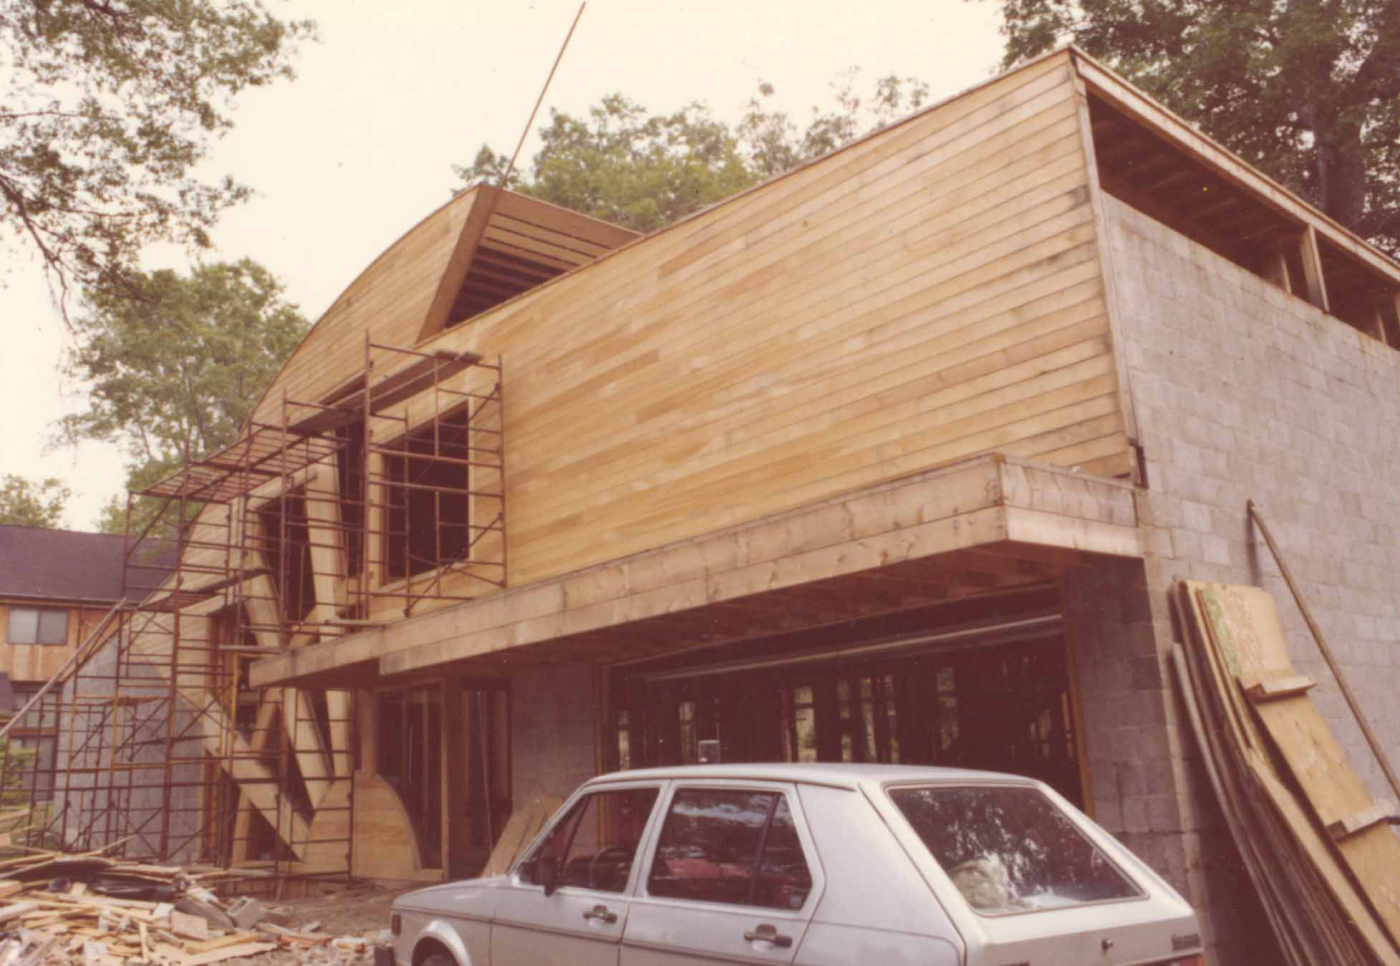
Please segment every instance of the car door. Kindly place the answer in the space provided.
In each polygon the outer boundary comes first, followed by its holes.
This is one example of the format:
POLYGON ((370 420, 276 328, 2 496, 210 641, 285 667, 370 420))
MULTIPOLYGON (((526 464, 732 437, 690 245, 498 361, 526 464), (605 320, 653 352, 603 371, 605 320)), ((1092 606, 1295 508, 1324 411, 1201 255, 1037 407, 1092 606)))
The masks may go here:
POLYGON ((557 964, 561 966, 616 966, 619 956, 619 944, 628 915, 629 893, 636 875, 635 861, 661 790, 660 783, 606 786, 585 792, 557 819, 501 890, 491 931, 491 962, 497 966, 557 964), (547 896, 541 869, 544 862, 553 862, 558 871, 554 892, 547 896))
POLYGON ((724 961, 792 963, 824 884, 793 786, 774 783, 714 782, 710 783, 676 783, 671 792, 629 914, 623 940, 621 962, 626 966, 676 966, 724 961))

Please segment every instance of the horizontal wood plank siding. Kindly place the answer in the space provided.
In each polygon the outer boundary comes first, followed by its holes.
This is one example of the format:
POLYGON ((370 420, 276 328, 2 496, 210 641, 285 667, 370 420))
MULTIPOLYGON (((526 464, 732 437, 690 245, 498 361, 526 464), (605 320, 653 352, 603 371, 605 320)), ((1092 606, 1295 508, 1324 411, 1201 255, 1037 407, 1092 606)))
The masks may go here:
POLYGON ((26 601, 12 600, 8 602, 0 602, 0 671, 16 682, 45 682, 61 669, 77 647, 98 625, 107 613, 107 609, 74 606, 61 602, 26 601), (9 611, 11 607, 27 608, 62 609, 68 611, 67 639, 64 645, 9 644, 7 640, 9 611))
MULTIPOLYGON (((509 581, 526 584, 997 449, 1109 476, 1127 473, 1132 464, 1119 398, 1070 61, 1065 54, 1001 78, 498 307, 429 341, 428 346, 472 350, 504 361, 509 581)), ((299 376, 289 395, 341 381, 356 367, 364 336, 343 326, 323 349, 325 374, 299 376)), ((383 307, 433 283, 417 263, 364 299, 383 307)), ((403 329, 375 316, 375 340, 392 342, 403 329)), ((436 265, 430 243, 413 256, 436 265)))
MULTIPOLYGON (((254 419, 280 425, 282 399, 318 401, 350 376, 362 370, 365 356, 364 334, 367 329, 375 342, 399 346, 413 345, 417 338, 475 198, 476 191, 465 192, 421 222, 378 257, 335 301, 290 358, 257 408, 254 419)), ((291 421, 307 415, 306 409, 288 414, 291 421)))

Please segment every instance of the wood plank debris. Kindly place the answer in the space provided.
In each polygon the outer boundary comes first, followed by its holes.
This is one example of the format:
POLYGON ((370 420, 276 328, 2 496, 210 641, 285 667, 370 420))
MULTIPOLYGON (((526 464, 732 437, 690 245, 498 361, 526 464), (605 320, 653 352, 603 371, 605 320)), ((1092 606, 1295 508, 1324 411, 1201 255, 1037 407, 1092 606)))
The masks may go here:
POLYGON ((1393 805, 1373 802, 1308 695, 1315 682, 1293 671, 1272 594, 1256 588, 1177 580, 1170 593, 1186 643, 1173 651, 1187 712, 1220 806, 1287 962, 1296 966, 1320 962, 1400 966, 1400 840, 1388 824, 1393 805))
POLYGON ((220 898, 214 887, 222 880, 247 877, 249 871, 149 865, 89 853, 78 855, 14 846, 0 856, 0 962, 13 966, 37 966, 41 963, 99 966, 140 963, 162 966, 204 966, 282 950, 308 962, 347 962, 370 955, 371 945, 366 936, 313 933, 318 923, 299 929, 277 924, 274 920, 287 921, 286 912, 248 897, 220 898), (130 898, 133 888, 152 898, 130 898), (108 889, 123 891, 123 895, 103 894, 108 889), (60 869, 60 875, 38 874, 60 869))

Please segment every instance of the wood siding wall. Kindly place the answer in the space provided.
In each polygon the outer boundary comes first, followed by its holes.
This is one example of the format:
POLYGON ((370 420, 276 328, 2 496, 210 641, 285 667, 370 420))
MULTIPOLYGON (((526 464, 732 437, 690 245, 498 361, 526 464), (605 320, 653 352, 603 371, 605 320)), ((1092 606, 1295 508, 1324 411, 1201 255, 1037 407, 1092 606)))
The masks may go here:
MULTIPOLYGON (((375 342, 407 347, 416 342, 477 194, 473 190, 460 195, 407 232, 363 271, 328 309, 293 354, 255 411, 255 420, 280 425, 282 399, 318 401, 347 378, 363 370, 365 359, 365 332, 367 328, 375 342)), ((300 409, 288 415, 290 421, 310 415, 310 410, 300 409)))
POLYGON ((13 600, 0 602, 0 672, 6 673, 13 682, 43 682, 49 680, 64 664, 76 648, 106 615, 108 608, 97 609, 73 607, 60 603, 45 603, 13 600), (66 645, 12 645, 8 643, 9 607, 38 607, 46 609, 67 609, 69 615, 66 645))
MULTIPOLYGON (((528 583, 995 449, 1110 476, 1130 471, 1131 455, 1120 406, 1090 200, 1090 184, 1069 57, 1062 54, 989 84, 486 313, 428 342, 503 358, 510 584, 528 583)), ((364 336, 338 322, 342 304, 373 299, 376 340, 411 340, 405 299, 432 296, 431 265, 447 260, 455 208, 448 207, 420 245, 412 237, 389 292, 346 293, 314 336, 326 349, 302 348, 284 375, 290 396, 332 386, 349 376, 364 336)))

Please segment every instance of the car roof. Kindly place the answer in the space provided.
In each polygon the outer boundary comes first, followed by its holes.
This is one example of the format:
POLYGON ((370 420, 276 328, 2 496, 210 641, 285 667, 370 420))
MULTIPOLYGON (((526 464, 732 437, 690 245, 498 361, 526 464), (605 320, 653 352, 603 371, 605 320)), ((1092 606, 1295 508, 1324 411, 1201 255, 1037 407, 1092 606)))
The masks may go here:
POLYGON ((1026 784, 1039 785, 1034 779, 994 772, 930 766, 844 763, 738 763, 730 764, 669 766, 613 772, 593 778, 589 784, 637 780, 675 779, 680 780, 760 780, 825 785, 854 789, 861 785, 879 785, 892 782, 927 781, 1013 781, 1026 784))

